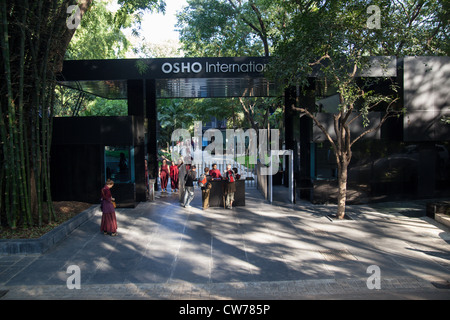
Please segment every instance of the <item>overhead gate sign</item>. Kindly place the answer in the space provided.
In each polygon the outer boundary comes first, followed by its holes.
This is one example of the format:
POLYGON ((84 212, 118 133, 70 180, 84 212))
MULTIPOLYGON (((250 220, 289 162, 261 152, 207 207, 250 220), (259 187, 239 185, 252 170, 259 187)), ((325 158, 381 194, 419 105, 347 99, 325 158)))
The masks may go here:
POLYGON ((59 76, 58 81, 99 81, 106 80, 111 81, 129 79, 168 79, 191 78, 259 78, 264 76, 269 60, 264 57, 225 57, 223 58, 166 58, 144 59, 102 60, 64 61, 64 68, 63 73, 59 76))

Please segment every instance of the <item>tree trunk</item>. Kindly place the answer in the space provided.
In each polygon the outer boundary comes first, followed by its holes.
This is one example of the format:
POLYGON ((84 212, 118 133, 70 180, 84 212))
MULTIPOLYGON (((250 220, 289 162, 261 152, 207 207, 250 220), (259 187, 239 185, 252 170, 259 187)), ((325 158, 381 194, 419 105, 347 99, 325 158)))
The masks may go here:
POLYGON ((348 161, 340 159, 338 166, 338 199, 337 218, 340 219, 344 219, 345 215, 346 205, 347 187, 348 167, 348 161))

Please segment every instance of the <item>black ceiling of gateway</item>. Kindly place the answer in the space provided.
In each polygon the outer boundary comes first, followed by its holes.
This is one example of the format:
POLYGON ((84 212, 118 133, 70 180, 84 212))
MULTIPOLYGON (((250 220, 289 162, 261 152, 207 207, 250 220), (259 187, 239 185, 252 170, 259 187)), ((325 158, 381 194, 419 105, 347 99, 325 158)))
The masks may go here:
POLYGON ((121 99, 127 99, 127 80, 114 80, 116 81, 108 80, 100 80, 98 81, 57 81, 60 85, 64 86, 97 96, 108 99, 116 100, 121 99))
POLYGON ((268 60, 260 57, 239 57, 237 58, 179 58, 157 59, 129 59, 107 60, 87 60, 65 61, 62 72, 58 78, 58 83, 87 93, 109 99, 127 99, 127 81, 139 79, 154 79, 156 84, 156 92, 157 98, 200 98, 246 96, 276 96, 276 86, 264 78, 264 70, 268 60))
MULTIPOLYGON (((231 97, 250 96, 254 97, 265 96, 276 96, 276 89, 275 85, 264 78, 245 79, 235 78, 210 78, 191 79, 185 78, 183 79, 156 79, 156 90, 157 98, 208 98, 231 97)), ((127 99, 127 80, 99 80, 97 81, 59 81, 59 84, 97 96, 108 99, 127 99)))
POLYGON ((244 79, 240 78, 215 78, 209 79, 201 78, 199 79, 160 79, 156 80, 156 88, 157 98, 201 98, 224 97, 257 96, 270 96, 275 95, 275 88, 274 84, 269 82, 264 78, 248 78, 244 79))

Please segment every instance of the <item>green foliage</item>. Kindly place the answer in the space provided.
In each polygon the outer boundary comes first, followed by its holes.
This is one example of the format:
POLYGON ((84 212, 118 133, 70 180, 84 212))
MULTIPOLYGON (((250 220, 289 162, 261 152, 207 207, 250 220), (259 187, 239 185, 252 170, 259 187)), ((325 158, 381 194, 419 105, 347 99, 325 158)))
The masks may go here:
POLYGON ((36 224, 41 225, 45 219, 50 223, 55 217, 51 199, 49 166, 51 135, 55 81, 55 73, 61 62, 61 51, 66 51, 66 21, 60 17, 61 8, 67 8, 69 1, 46 1, 42 0, 28 1, 0 0, 0 133, 1 139, 0 164, 0 224, 14 229, 20 226, 30 227, 36 224))
POLYGON ((132 14, 141 13, 145 11, 160 12, 165 12, 165 1, 161 0, 117 0, 117 2, 120 6, 119 12, 123 13, 124 15, 128 15, 132 14))
POLYGON ((450 38, 449 16, 450 2, 442 0, 430 0, 408 1, 403 0, 401 1, 380 1, 380 6, 382 9, 382 22, 381 29, 375 32, 377 44, 370 53, 373 55, 393 55, 399 57, 403 56, 428 55, 449 55, 450 51, 450 38))
POLYGON ((257 56, 270 55, 273 39, 280 36, 279 30, 288 14, 278 5, 278 1, 256 0, 251 1, 221 0, 189 0, 188 5, 178 16, 178 26, 180 30, 180 39, 183 44, 183 50, 187 56, 257 56))
POLYGON ((266 128, 269 122, 271 128, 281 128, 283 121, 283 110, 280 106, 281 101, 276 98, 270 98, 261 97, 257 98, 216 98, 184 99, 168 99, 158 100, 158 120, 160 125, 159 138, 159 145, 163 147, 171 143, 171 135, 174 130, 182 128, 190 130, 192 135, 194 132, 194 121, 210 122, 213 117, 219 120, 225 119, 227 122, 227 128, 231 129, 236 128, 253 128, 252 121, 256 122, 256 128, 266 128), (241 99, 245 100, 244 104, 250 108, 251 116, 247 117, 242 109, 242 104, 241 99))
POLYGON ((80 112, 85 108, 87 103, 94 100, 95 98, 81 91, 66 87, 62 86, 56 86, 55 91, 54 116, 67 116, 71 117, 75 116, 79 116, 80 112))
POLYGON ((149 42, 141 42, 138 47, 134 47, 132 50, 134 54, 138 57, 147 58, 164 58, 179 57, 180 53, 179 42, 171 40, 168 40, 161 43, 157 43, 157 44, 149 42))
POLYGON ((112 0, 99 0, 94 2, 90 9, 84 16, 69 45, 66 55, 66 60, 95 59, 105 59, 124 58, 129 48, 130 44, 123 32, 122 28, 131 26, 135 21, 131 15, 121 16, 119 20, 117 14, 107 8, 112 2, 112 0))
POLYGON ((392 83, 390 96, 375 93, 373 80, 369 78, 356 81, 359 72, 370 67, 370 56, 384 55, 389 56, 443 54, 447 50, 448 36, 448 21, 442 20, 444 9, 443 3, 439 1, 373 1, 354 0, 350 1, 285 1, 285 8, 295 9, 285 30, 285 39, 279 39, 275 44, 275 53, 269 71, 269 76, 290 85, 308 86, 309 82, 308 77, 312 73, 335 85, 340 98, 340 107, 343 111, 357 107, 364 119, 367 127, 367 115, 374 105, 388 105, 397 95, 396 85, 392 83), (380 28, 370 29, 367 24, 372 14, 368 9, 372 4, 381 8, 380 17, 380 28), (310 3, 309 7, 300 5, 310 3))
POLYGON ((448 116, 444 116, 443 118, 442 116, 441 122, 446 124, 450 125, 450 117, 448 116))
MULTIPOLYGON (((180 30, 180 40, 183 46, 182 50, 188 56, 218 57, 223 56, 269 56, 272 52, 274 40, 283 38, 283 26, 289 18, 289 13, 280 5, 281 1, 255 0, 248 1, 226 0, 189 0, 186 8, 178 14, 178 26, 180 30)), ((204 121, 209 121, 210 115, 214 115, 218 119, 228 119, 228 127, 257 128, 266 128, 269 123, 275 127, 282 129, 280 100, 272 98, 241 97, 229 99, 200 99, 193 103, 194 112, 208 118, 204 121)))
POLYGON ((123 32, 123 28, 132 28, 134 34, 138 34, 144 11, 164 12, 165 6, 164 1, 156 0, 97 0, 91 6, 84 16, 72 39, 66 54, 66 59, 70 60, 79 59, 107 59, 124 58, 126 53, 131 49, 131 44, 123 32), (116 4, 121 6, 116 10, 111 6, 116 4))
POLYGON ((448 2, 434 0, 430 1, 384 1, 353 0, 351 1, 284 1, 283 6, 288 10, 293 10, 289 22, 284 29, 285 37, 276 41, 272 77, 285 80, 289 83, 300 83, 306 86, 306 77, 314 70, 329 75, 331 71, 334 78, 339 78, 340 83, 351 82, 354 77, 351 73, 354 65, 360 70, 367 66, 369 56, 441 55, 448 55, 449 49, 448 2), (371 29, 366 25, 371 16, 367 10, 372 4, 380 7, 380 28, 371 29))
POLYGON ((128 105, 126 100, 112 100, 104 99, 97 97, 94 100, 88 103, 85 109, 80 112, 80 116, 128 116, 128 105))

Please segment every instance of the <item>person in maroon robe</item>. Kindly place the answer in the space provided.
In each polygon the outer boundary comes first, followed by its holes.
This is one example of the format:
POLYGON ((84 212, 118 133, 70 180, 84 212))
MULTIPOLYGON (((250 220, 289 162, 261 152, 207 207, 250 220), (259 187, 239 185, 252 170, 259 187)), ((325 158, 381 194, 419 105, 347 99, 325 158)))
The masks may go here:
POLYGON ((173 161, 172 164, 170 167, 170 174, 171 186, 172 192, 176 192, 178 191, 178 187, 179 171, 178 167, 173 161))
POLYGON ((116 200, 112 197, 110 189, 113 187, 114 183, 112 180, 108 179, 105 185, 101 191, 101 203, 102 217, 100 229, 104 234, 108 234, 112 236, 118 236, 117 229, 117 223, 114 203, 112 203, 116 200))
POLYGON ((148 196, 149 190, 149 183, 148 166, 148 162, 146 158, 145 161, 145 178, 146 192, 148 196))
POLYGON ((169 171, 169 167, 167 164, 166 160, 164 159, 161 167, 160 168, 160 172, 161 188, 163 192, 167 192, 167 188, 169 176, 170 176, 169 171))

